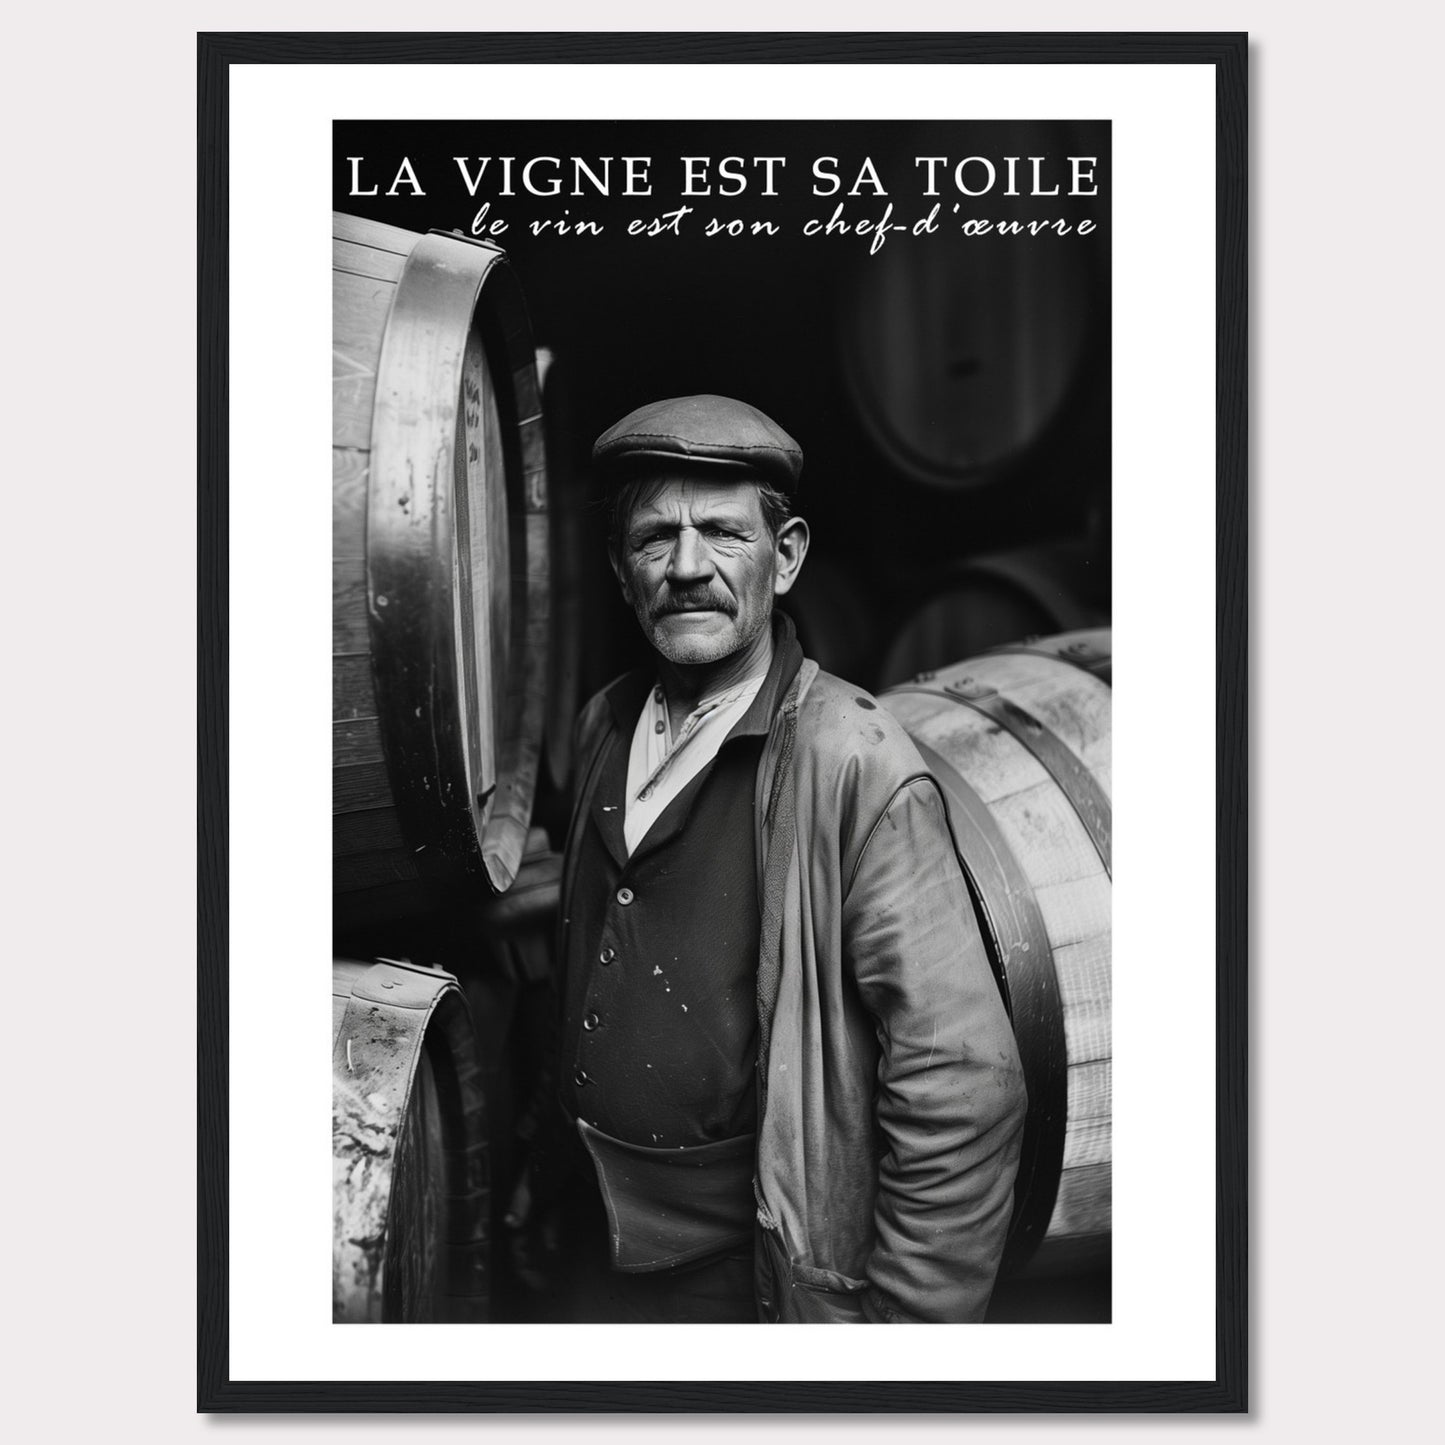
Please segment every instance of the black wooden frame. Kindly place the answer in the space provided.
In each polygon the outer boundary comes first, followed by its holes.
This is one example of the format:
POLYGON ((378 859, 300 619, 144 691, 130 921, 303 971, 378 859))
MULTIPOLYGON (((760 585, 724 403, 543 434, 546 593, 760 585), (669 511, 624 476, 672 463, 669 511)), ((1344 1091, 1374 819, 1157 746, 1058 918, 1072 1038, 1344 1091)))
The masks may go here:
POLYGON ((215 33, 198 35, 198 1410, 215 1412, 1241 1412, 1247 1409, 1247 37, 1241 33, 215 33), (1212 1381, 562 1382, 232 1381, 228 1375, 228 229, 229 66, 251 64, 512 63, 1213 64, 1216 72, 1216 824, 1217 822, 1216 1250, 1216 1375, 1212 1381))

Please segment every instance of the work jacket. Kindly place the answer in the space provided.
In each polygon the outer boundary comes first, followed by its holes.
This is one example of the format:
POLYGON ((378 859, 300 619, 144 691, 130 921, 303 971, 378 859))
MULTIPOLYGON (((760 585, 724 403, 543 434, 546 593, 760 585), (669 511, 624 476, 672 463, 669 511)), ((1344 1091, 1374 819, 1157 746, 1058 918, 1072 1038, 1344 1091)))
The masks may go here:
MULTIPOLYGON (((777 711, 757 774, 755 813, 761 908, 756 1189, 758 1204, 757 1295, 761 1319, 789 1321, 969 1321, 983 1318, 1008 1227, 1026 1095, 1012 1032, 991 972, 953 842, 943 796, 901 726, 866 693, 804 661, 777 711)), ((617 728, 605 691, 588 704, 579 725, 579 819, 588 817, 597 761, 617 728)), ((796 644, 786 617, 775 619, 775 657, 796 644)), ((562 916, 568 916, 572 869, 563 873, 562 916)))

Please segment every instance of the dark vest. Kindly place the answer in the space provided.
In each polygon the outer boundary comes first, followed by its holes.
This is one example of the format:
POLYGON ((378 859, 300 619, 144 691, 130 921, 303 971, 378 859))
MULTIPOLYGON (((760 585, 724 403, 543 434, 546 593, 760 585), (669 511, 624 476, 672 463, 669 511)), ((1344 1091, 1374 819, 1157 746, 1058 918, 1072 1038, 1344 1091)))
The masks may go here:
POLYGON ((576 882, 566 926, 565 997, 562 1043, 562 1099, 569 1113, 619 1140, 653 1149, 691 1148, 748 1134, 755 1129, 756 981, 759 926, 753 815, 755 778, 765 732, 747 728, 751 711, 725 740, 714 760, 673 800, 628 859, 623 833, 626 778, 631 734, 645 691, 619 705, 619 720, 631 714, 608 746, 589 818, 579 834, 576 882))

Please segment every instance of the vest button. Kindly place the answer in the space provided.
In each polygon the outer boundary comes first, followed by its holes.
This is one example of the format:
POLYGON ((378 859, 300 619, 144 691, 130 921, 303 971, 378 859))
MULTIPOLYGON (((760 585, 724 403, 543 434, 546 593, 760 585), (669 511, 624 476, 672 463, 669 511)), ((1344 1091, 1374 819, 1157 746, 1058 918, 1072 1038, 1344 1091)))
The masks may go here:
POLYGON ((590 1032, 596 1029, 600 1023, 600 1019, 597 1013, 593 1012, 589 1012, 584 1016, 583 1023, 583 1028, 590 1032))
POLYGON ((599 956, 599 960, 602 965, 607 966, 614 962, 616 958, 616 952, 611 946, 603 948, 599 956))
POLYGON ((585 1070, 578 1068, 574 1073, 574 1083, 579 1087, 584 1086, 588 1081, 588 1076, 585 1070))
POLYGON ((627 887, 623 887, 617 890, 616 897, 617 902, 623 906, 630 905, 633 901, 635 896, 633 890, 627 887))

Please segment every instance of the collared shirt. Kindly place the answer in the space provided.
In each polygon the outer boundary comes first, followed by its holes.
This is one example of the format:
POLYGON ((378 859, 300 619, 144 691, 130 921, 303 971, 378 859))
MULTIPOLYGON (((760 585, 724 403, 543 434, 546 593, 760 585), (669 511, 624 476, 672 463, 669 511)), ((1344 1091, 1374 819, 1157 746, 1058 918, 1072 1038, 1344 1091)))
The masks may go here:
POLYGON ((700 700, 674 739, 663 686, 655 685, 642 707, 632 737, 627 776, 624 833, 628 854, 632 854, 666 808, 717 754, 735 724, 743 718, 762 687, 765 673, 722 692, 700 700))

